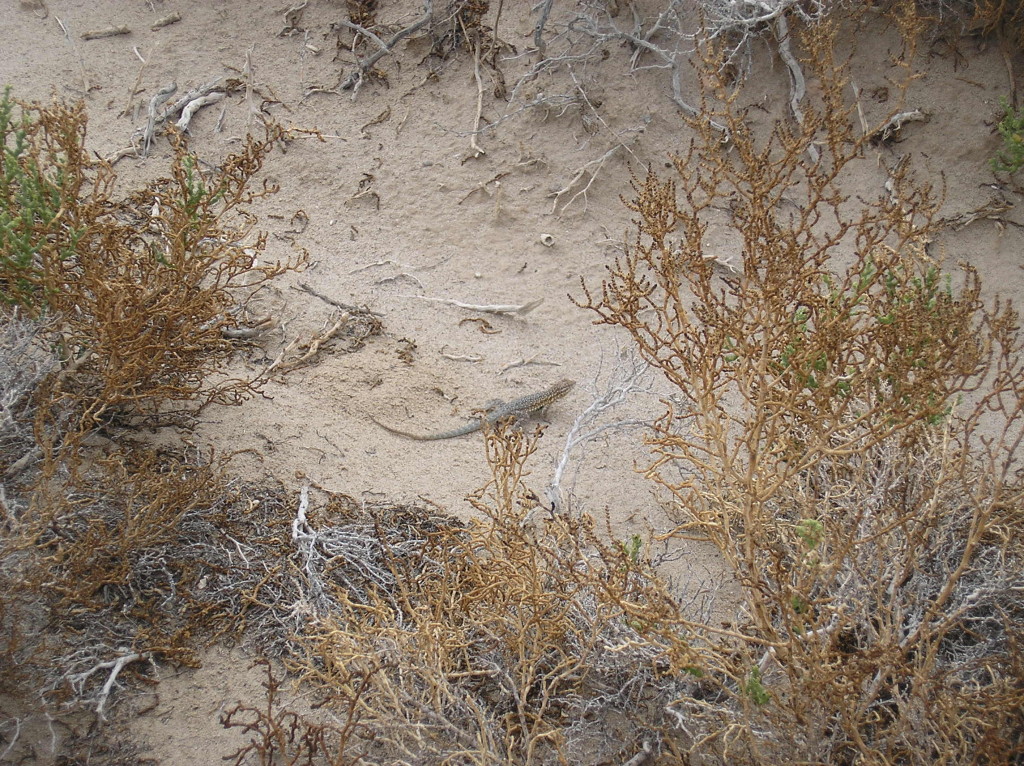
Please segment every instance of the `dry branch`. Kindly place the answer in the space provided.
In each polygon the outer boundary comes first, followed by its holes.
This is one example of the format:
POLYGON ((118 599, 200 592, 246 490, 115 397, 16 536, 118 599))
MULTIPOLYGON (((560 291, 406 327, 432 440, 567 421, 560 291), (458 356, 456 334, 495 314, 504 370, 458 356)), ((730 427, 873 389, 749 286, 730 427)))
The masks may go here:
POLYGON ((342 82, 340 86, 341 90, 348 90, 355 89, 358 93, 358 87, 366 73, 370 71, 382 57, 390 53, 398 42, 425 27, 429 24, 432 18, 432 0, 424 0, 424 15, 417 21, 396 33, 385 43, 375 36, 370 34, 364 29, 359 33, 366 33, 369 38, 375 40, 381 47, 376 53, 359 62, 357 68, 346 78, 342 82))
POLYGON ((470 304, 450 299, 411 295, 406 297, 415 298, 415 299, 445 304, 468 310, 501 315, 509 315, 524 316, 543 304, 544 298, 537 299, 524 304, 470 304))
POLYGON ((144 129, 142 141, 143 147, 141 154, 142 157, 147 157, 155 134, 155 130, 161 121, 157 115, 157 109, 171 97, 177 89, 177 83, 172 81, 158 90, 150 100, 148 107, 148 115, 146 128, 144 129))
POLYGON ((79 693, 85 683, 93 673, 109 669, 109 673, 105 682, 96 697, 96 714, 105 719, 104 711, 114 684, 121 671, 128 665, 135 662, 151 659, 151 653, 147 652, 142 653, 132 652, 120 656, 112 660, 100 662, 85 671, 69 676, 68 681, 79 693))
POLYGON ((175 125, 177 129, 184 132, 188 129, 192 118, 197 111, 203 107, 217 103, 224 99, 228 95, 224 92, 212 92, 188 102, 182 110, 181 116, 175 125))
MULTIPOLYGON (((619 755, 622 743, 595 740, 581 721, 618 721, 640 740, 660 725, 629 714, 642 699, 654 708, 671 700, 671 672, 691 658, 671 620, 675 602, 651 576, 643 561, 599 540, 587 523, 558 519, 536 534, 522 524, 532 497, 523 485, 524 462, 537 446, 525 433, 499 429, 486 435, 493 480, 472 499, 485 521, 467 526, 440 525, 416 551, 388 561, 395 590, 362 591, 354 602, 340 601, 340 611, 323 616, 309 640, 311 662, 306 659, 307 677, 349 700, 358 695, 363 714, 360 723, 379 743, 409 762, 438 762, 458 757, 480 762, 546 762, 582 750, 619 755)), ((325 530, 313 530, 307 521, 299 523, 304 546, 319 541, 325 530)))
MULTIPOLYGON (((799 126, 803 127, 805 123, 803 111, 801 104, 806 94, 806 81, 801 66, 791 51, 789 27, 785 15, 780 14, 774 18, 776 33, 776 40, 780 57, 786 65, 790 75, 791 85, 791 92, 789 104, 792 113, 799 126)), ((820 154, 818 149, 812 142, 807 145, 807 154, 812 164, 819 162, 820 154)))
POLYGON ((562 483, 574 452, 607 431, 639 427, 645 424, 634 421, 620 420, 598 424, 602 416, 626 402, 629 398, 648 391, 642 380, 651 373, 649 367, 631 354, 624 363, 611 371, 606 382, 603 392, 596 396, 586 408, 576 416, 566 436, 566 440, 551 480, 545 490, 545 494, 551 506, 552 514, 564 513, 568 507, 562 483))

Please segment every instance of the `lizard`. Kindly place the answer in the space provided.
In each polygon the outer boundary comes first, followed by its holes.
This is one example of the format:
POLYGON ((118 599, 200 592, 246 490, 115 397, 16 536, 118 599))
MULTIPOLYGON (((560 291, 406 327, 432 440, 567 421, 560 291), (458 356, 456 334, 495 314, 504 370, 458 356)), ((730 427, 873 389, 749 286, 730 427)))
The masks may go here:
POLYGON ((475 418, 459 428, 439 433, 422 435, 406 432, 389 426, 370 417, 375 424, 392 433, 419 441, 428 441, 449 439, 471 434, 481 429, 485 424, 493 425, 505 419, 535 414, 562 397, 575 386, 575 381, 568 379, 562 379, 543 391, 525 395, 506 403, 500 403, 488 408, 481 417, 475 418))

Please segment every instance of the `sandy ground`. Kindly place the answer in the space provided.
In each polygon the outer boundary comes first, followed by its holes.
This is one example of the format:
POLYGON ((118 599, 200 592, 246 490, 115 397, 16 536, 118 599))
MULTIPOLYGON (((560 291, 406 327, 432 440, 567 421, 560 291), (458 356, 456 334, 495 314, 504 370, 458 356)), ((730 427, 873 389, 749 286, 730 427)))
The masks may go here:
MULTIPOLYGON (((672 102, 665 70, 628 71, 628 52, 616 45, 578 71, 596 111, 570 107, 523 111, 478 137, 481 155, 471 145, 479 92, 471 54, 432 59, 427 37, 415 34, 378 63, 387 80, 369 80, 355 94, 333 90, 354 59, 337 42, 350 43, 351 33, 331 26, 348 16, 344 3, 310 0, 287 33, 284 5, 233 0, 148 2, 47 0, 45 5, 22 0, 3 11, 0 77, 20 99, 85 99, 90 119, 88 148, 105 157, 126 146, 145 120, 145 103, 163 84, 174 80, 180 92, 223 75, 251 76, 253 99, 240 92, 198 113, 191 125, 192 148, 204 157, 218 158, 263 119, 324 134, 295 140, 269 158, 263 175, 280 185, 280 193, 254 208, 270 235, 269 258, 286 258, 305 247, 312 264, 259 296, 259 308, 280 321, 264 349, 238 362, 254 374, 286 343, 323 329, 335 308, 299 288, 302 283, 339 302, 362 305, 380 313, 385 333, 354 354, 328 348, 316 363, 267 386, 266 395, 238 408, 209 411, 196 439, 225 451, 240 450, 235 469, 247 478, 279 480, 298 489, 303 480, 355 497, 435 503, 459 515, 471 512, 464 496, 486 482, 487 468, 479 436, 436 442, 413 442, 381 430, 370 417, 416 432, 445 430, 491 399, 517 397, 569 376, 580 385, 552 409, 530 481, 542 494, 573 418, 592 400, 594 388, 624 364, 625 336, 598 326, 566 296, 580 296, 580 277, 595 286, 628 233, 629 215, 618 196, 629 194, 629 173, 663 167, 667 153, 685 148, 691 135, 672 102), (477 304, 544 303, 524 317, 483 315, 435 299, 477 304), (590 176, 559 196, 583 166, 615 148, 586 192, 574 197, 590 176), (115 24, 128 25, 129 35, 85 41, 82 32, 115 24), (155 20, 179 12, 182 21, 151 31, 155 20), (303 232, 293 234, 299 210, 309 218, 303 232)), ((918 75, 907 105, 927 112, 929 121, 907 125, 899 142, 880 147, 860 163, 850 195, 878 196, 888 168, 908 154, 921 178, 945 188, 944 216, 974 211, 1000 195, 986 162, 1000 146, 991 124, 1010 82, 999 46, 966 39, 956 57, 937 44, 910 63, 918 75)), ((222 706, 258 692, 260 677, 244 657, 218 650, 198 672, 170 673, 159 688, 157 705, 132 723, 132 734, 154 761, 169 765, 217 762, 236 745, 216 722, 222 706)), ((639 426, 608 431, 575 456, 567 485, 579 510, 609 519, 614 535, 665 529, 664 498, 633 469, 646 458, 639 426)), ((1011 297, 1020 291, 1021 235, 1019 228, 984 218, 934 243, 934 254, 974 264, 990 286, 1011 297)), ((899 42, 878 24, 862 39, 852 72, 870 122, 892 108, 878 95, 895 81, 899 42)), ((788 86, 784 66, 755 49, 756 76, 742 98, 756 127, 767 130, 785 108, 788 86)), ((503 53, 502 69, 510 87, 529 66, 533 23, 527 2, 510 2, 504 8, 497 34, 520 53, 503 53)), ((146 160, 128 156, 115 166, 126 187, 164 172, 170 149, 161 137, 146 160)), ((646 421, 663 411, 664 382, 651 375, 640 392, 611 419, 646 421)), ((713 578, 717 570, 712 552, 694 546, 666 573, 690 584, 713 578)), ((408 25, 423 11, 414 2, 381 2, 376 17, 392 31, 408 25)), ((483 120, 493 123, 517 107, 494 97, 492 74, 481 71, 483 120)), ((544 81, 529 87, 571 89, 571 82, 544 81)), ((1001 214, 1010 221, 1022 219, 1013 209, 1001 214)))

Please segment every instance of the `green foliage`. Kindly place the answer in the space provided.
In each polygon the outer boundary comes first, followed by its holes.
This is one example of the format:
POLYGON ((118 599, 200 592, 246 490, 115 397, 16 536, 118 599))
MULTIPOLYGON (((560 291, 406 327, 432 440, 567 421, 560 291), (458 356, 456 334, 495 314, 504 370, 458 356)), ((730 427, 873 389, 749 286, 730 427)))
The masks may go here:
POLYGON ((626 541, 620 542, 621 549, 632 566, 639 564, 640 558, 640 553, 642 549, 643 541, 642 537, 637 534, 633 534, 626 541))
POLYGON ((81 181, 79 164, 81 160, 80 139, 84 137, 84 121, 67 123, 64 131, 50 131, 40 119, 38 110, 22 107, 12 100, 9 85, 0 98, 0 259, 0 301, 25 307, 37 314, 43 307, 40 292, 55 261, 64 261, 73 257, 84 229, 74 221, 69 204, 77 198, 81 181))
MULTIPOLYGON (((858 379, 873 390, 875 396, 892 398, 902 408, 917 409, 934 425, 942 421, 952 408, 938 392, 917 393, 913 390, 919 381, 926 378, 949 344, 963 344, 970 349, 957 318, 959 311, 951 285, 951 276, 927 261, 908 266, 886 253, 864 259, 857 270, 841 282, 827 272, 819 276, 823 289, 818 300, 797 306, 789 320, 790 338, 774 356, 771 369, 795 386, 813 392, 825 385, 824 394, 846 398, 855 393, 854 384, 858 379), (848 323, 864 338, 888 341, 887 369, 880 367, 874 376, 864 376, 859 364, 850 364, 851 345, 863 341, 852 333, 843 339, 837 339, 836 327, 848 323), (921 331, 911 336, 905 332, 908 326, 921 331), (944 336, 939 330, 948 328, 944 336)), ((736 361, 735 342, 725 345, 727 361, 736 361)))
POLYGON ((991 160, 991 168, 997 172, 1016 173, 1024 164, 1024 113, 1014 110, 1008 99, 1004 97, 999 100, 1003 113, 1003 117, 997 124, 997 129, 1003 141, 1003 147, 996 157, 991 160))
POLYGON ((757 705, 762 706, 767 704, 771 700, 771 695, 763 685, 760 669, 755 665, 750 669, 743 687, 744 693, 757 705))
POLYGON ((822 542, 824 534, 824 527, 822 523, 814 519, 804 519, 796 524, 796 533, 808 550, 809 551, 814 550, 822 542))

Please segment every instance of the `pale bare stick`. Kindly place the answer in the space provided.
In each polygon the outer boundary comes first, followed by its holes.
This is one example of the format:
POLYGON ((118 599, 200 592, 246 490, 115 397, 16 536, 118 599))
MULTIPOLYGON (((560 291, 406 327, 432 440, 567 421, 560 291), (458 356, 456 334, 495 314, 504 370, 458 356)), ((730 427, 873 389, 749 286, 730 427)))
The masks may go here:
POLYGON ((342 19, 337 19, 335 23, 350 29, 358 33, 375 42, 381 50, 387 49, 388 45, 379 37, 375 33, 356 23, 342 19))
MULTIPOLYGON (((790 48, 790 35, 788 23, 785 16, 780 14, 775 19, 778 49, 780 57, 787 66, 791 80, 791 88, 789 105, 796 121, 803 129, 805 122, 801 102, 806 94, 806 81, 801 68, 790 48)), ((817 147, 812 143, 808 143, 806 151, 812 164, 816 164, 820 158, 820 153, 817 147)))
POLYGON ((221 335, 227 339, 242 340, 251 340, 278 326, 277 320, 273 316, 268 316, 249 326, 241 326, 221 329, 221 335))
POLYGON ((176 126, 179 130, 183 131, 187 130, 194 114, 202 107, 217 103, 225 98, 226 93, 222 92, 215 92, 199 97, 188 103, 182 111, 182 117, 177 121, 176 126))
POLYGON ((532 365, 549 366, 562 366, 561 362, 536 359, 536 355, 531 357, 518 360, 505 365, 498 371, 502 374, 516 368, 532 365))
POLYGON ((127 665, 142 660, 150 659, 152 655, 148 652, 123 654, 113 660, 100 662, 84 672, 76 674, 68 678, 73 687, 80 689, 87 679, 95 672, 109 668, 110 672, 106 681, 97 697, 97 706, 96 711, 100 718, 105 720, 104 709, 113 686, 120 672, 127 665))
POLYGON ((511 171, 502 171, 486 181, 478 183, 474 188, 461 198, 457 204, 461 205, 472 196, 480 192, 490 198, 494 197, 496 193, 492 193, 487 187, 493 183, 500 184, 501 179, 509 175, 511 171))
POLYGON ((623 766, 644 766, 652 756, 653 747, 650 741, 645 739, 642 743, 642 749, 635 755, 623 764, 623 766))
MULTIPOLYGON (((601 115, 597 108, 591 101, 582 82, 578 79, 575 69, 570 64, 568 71, 576 89, 580 97, 590 110, 591 113, 612 137, 621 143, 623 147, 646 172, 649 168, 647 164, 623 142, 622 136, 613 129, 601 115)), ((644 133, 651 119, 649 116, 642 119, 641 123, 636 127, 624 129, 621 133, 626 134, 631 132, 644 133)))
POLYGON ((302 31, 299 26, 303 12, 308 5, 309 0, 303 0, 303 2, 296 4, 284 11, 285 22, 285 26, 279 36, 290 36, 300 31, 302 31))
POLYGON ((406 295, 405 297, 449 305, 468 310, 501 315, 510 315, 523 316, 529 313, 543 303, 544 299, 540 298, 525 304, 469 304, 450 299, 428 297, 426 296, 406 295))
POLYGON ((785 17, 795 18, 803 25, 812 25, 824 15, 828 4, 821 2, 804 3, 799 0, 751 0, 739 3, 734 0, 699 0, 704 21, 701 34, 708 42, 721 40, 725 63, 736 63, 741 51, 746 51, 747 64, 740 68, 744 70, 749 68, 751 42, 764 34, 779 19, 785 17))
POLYGON ((409 116, 411 111, 411 107, 407 107, 404 115, 397 125, 395 129, 395 137, 399 136, 409 116))
POLYGON ((553 0, 543 0, 540 17, 534 29, 534 44, 541 59, 544 59, 546 54, 546 44, 543 39, 543 31, 551 11, 553 4, 553 0))
POLYGON ((643 421, 621 420, 597 425, 597 420, 606 412, 622 404, 636 394, 649 393, 649 389, 643 382, 650 372, 649 366, 637 357, 630 354, 623 363, 612 370, 604 386, 604 391, 596 394, 591 404, 576 417, 566 437, 566 441, 551 481, 545 491, 553 513, 560 513, 566 508, 562 484, 572 454, 578 448, 606 431, 646 425, 643 421))
POLYGON ((1005 218, 1001 215, 1014 207, 1001 195, 997 195, 977 209, 957 215, 939 219, 938 224, 949 227, 954 231, 958 231, 979 220, 988 219, 1004 224, 1009 223, 1018 227, 1022 226, 1005 218))
POLYGON ((164 86, 151 98, 148 109, 148 118, 143 140, 142 157, 147 157, 152 143, 156 127, 159 123, 156 109, 167 101, 173 93, 177 90, 177 86, 176 82, 171 82, 164 86))
POLYGON ((254 105, 253 92, 254 94, 254 76, 252 64, 252 56, 255 46, 255 42, 246 50, 245 57, 245 63, 243 71, 243 75, 245 82, 245 101, 248 107, 246 119, 246 134, 250 132, 253 116, 257 111, 254 105))
POLYGON ((318 355, 323 345, 333 338, 351 318, 351 314, 343 312, 329 328, 325 323, 324 329, 306 341, 302 341, 298 338, 292 341, 278 356, 271 364, 260 373, 256 380, 267 380, 272 372, 282 375, 308 363, 318 355), (285 357, 297 350, 302 354, 286 361, 285 357))
POLYGON ((433 262, 420 266, 414 266, 391 259, 382 259, 353 269, 348 272, 350 274, 355 274, 372 269, 390 265, 398 267, 410 272, 418 272, 432 270, 448 262, 452 257, 452 255, 447 255, 433 262))
POLYGON ((340 302, 324 294, 317 291, 306 283, 299 283, 299 287, 294 287, 291 289, 302 290, 320 299, 329 304, 347 312, 367 314, 377 317, 383 317, 381 313, 372 311, 366 308, 340 302))
POLYGON ((448 353, 442 349, 439 353, 441 357, 452 361, 476 363, 483 361, 484 357, 476 354, 468 355, 459 355, 448 353))
POLYGON ((115 164, 122 159, 128 156, 139 156, 138 148, 135 145, 124 147, 104 157, 104 161, 111 165, 115 164))
POLYGON ((573 177, 566 186, 548 196, 554 198, 551 213, 563 212, 577 199, 582 195, 586 200, 586 194, 594 183, 598 174, 607 160, 611 158, 614 153, 624 146, 620 143, 610 148, 605 154, 598 158, 590 161, 577 170, 573 177), (559 208, 559 204, 565 196, 571 193, 588 173, 590 173, 589 179, 583 187, 574 193, 570 199, 559 208))
POLYGON ((185 92, 184 94, 158 114, 156 120, 157 125, 161 124, 180 112, 186 105, 197 98, 217 90, 230 91, 227 76, 221 76, 209 82, 185 92))
POLYGON ((128 116, 131 110, 135 95, 138 91, 144 71, 147 65, 146 61, 139 51, 138 47, 134 45, 133 51, 141 63, 136 79, 130 89, 127 101, 125 107, 121 113, 121 116, 128 116))
POLYGON ((475 159, 486 154, 485 150, 480 147, 477 141, 477 135, 479 131, 482 118, 483 98, 484 90, 482 78, 480 72, 480 48, 478 42, 474 47, 474 74, 478 90, 474 130, 470 137, 470 145, 475 154, 465 159, 475 159))
POLYGON ((679 52, 672 52, 655 45, 647 39, 650 35, 643 37, 620 31, 614 33, 594 36, 599 40, 610 40, 619 39, 628 41, 639 48, 645 49, 660 58, 665 63, 658 68, 667 68, 671 71, 672 92, 672 101, 689 117, 706 119, 709 125, 718 131, 727 135, 728 131, 724 125, 708 117, 683 98, 682 93, 682 77, 684 70, 684 64, 688 65, 689 61, 688 57, 679 52))
POLYGON ((412 267, 410 266, 391 259, 382 259, 356 268, 349 271, 348 274, 353 274, 388 265, 402 268, 411 269, 412 267))
POLYGON ((861 97, 860 99, 861 93, 859 86, 855 82, 851 80, 851 86, 853 93, 858 117, 862 130, 862 135, 866 136, 869 131, 869 127, 865 117, 861 97))
POLYGON ((7 747, 0 755, 0 761, 5 760, 10 752, 14 747, 20 737, 21 727, 21 719, 16 717, 12 718, 8 718, 8 720, 13 720, 15 729, 13 734, 9 738, 9 743, 7 747))

